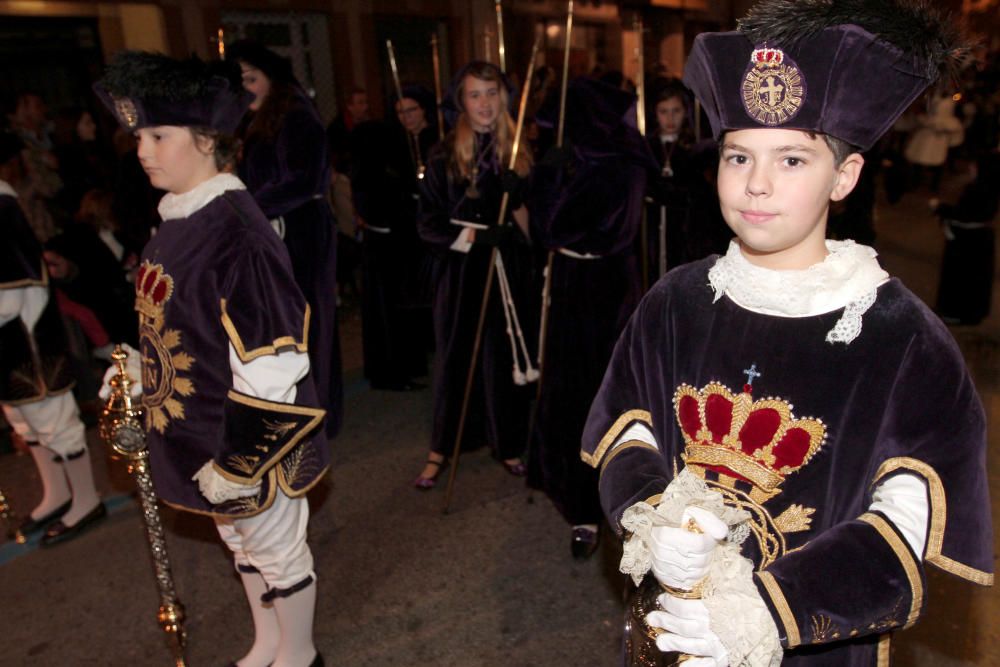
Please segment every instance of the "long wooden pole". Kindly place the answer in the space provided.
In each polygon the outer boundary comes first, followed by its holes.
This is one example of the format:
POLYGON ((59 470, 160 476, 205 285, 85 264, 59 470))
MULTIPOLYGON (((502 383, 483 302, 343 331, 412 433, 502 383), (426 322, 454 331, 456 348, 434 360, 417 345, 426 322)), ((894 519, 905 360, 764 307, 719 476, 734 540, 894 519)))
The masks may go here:
MULTIPOLYGON (((547 253, 543 287, 538 346, 538 366, 539 376, 537 381, 535 402, 532 408, 529 424, 526 447, 530 447, 537 421, 537 415, 541 399, 545 373, 545 356, 549 315, 551 303, 551 287, 553 278, 555 250, 550 249, 547 253)), ((556 142, 557 147, 561 148, 564 144, 564 135, 566 104, 574 7, 573 0, 568 1, 562 76, 560 95, 560 102, 556 142)))
POLYGON ((502 72, 507 72, 506 64, 504 32, 503 23, 503 19, 502 4, 501 0, 495 0, 495 7, 497 26, 497 31, 499 66, 502 72))
POLYGON ((439 48, 437 34, 432 34, 431 38, 432 56, 434 75, 436 106, 439 140, 443 140, 445 136, 444 119, 442 105, 442 87, 439 48))
MULTIPOLYGON (((452 455, 452 460, 442 512, 448 513, 458 467, 462 439, 464 431, 485 321, 495 271, 498 249, 494 245, 490 256, 487 276, 485 282, 478 322, 468 370, 463 398, 452 455)), ((540 34, 533 44, 526 78, 522 86, 521 97, 513 143, 508 168, 513 170, 516 165, 525 118, 530 85, 541 40, 540 34)), ((509 203, 509 192, 504 192, 501 200, 497 225, 502 227, 506 222, 506 216, 509 203)))
MULTIPOLYGON (((642 17, 637 13, 634 19, 633 26, 636 35, 637 43, 635 53, 637 65, 636 86, 637 97, 636 110, 636 119, 637 127, 641 136, 646 137, 645 85, 644 80, 644 33, 642 17)), ((648 248, 648 222, 646 206, 643 205, 641 213, 640 235, 641 269, 643 292, 648 291, 650 283, 648 248)))
MULTIPOLYGON (((398 103, 401 110, 403 107, 403 95, 394 48, 391 40, 386 40, 386 46, 390 63, 390 67, 394 86, 397 96, 398 103)), ((423 179, 426 170, 420 152, 419 139, 404 128, 404 131, 408 137, 409 147, 415 164, 417 179, 423 179)))

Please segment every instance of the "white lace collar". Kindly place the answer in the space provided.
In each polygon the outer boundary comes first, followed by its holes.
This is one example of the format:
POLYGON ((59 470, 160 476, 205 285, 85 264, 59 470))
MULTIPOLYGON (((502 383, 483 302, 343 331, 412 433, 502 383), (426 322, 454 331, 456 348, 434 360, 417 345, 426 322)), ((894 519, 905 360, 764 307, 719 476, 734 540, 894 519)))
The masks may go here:
POLYGON ((239 178, 229 173, 221 173, 203 182, 191 190, 182 194, 168 193, 162 197, 158 206, 158 212, 164 221, 188 217, 225 192, 231 190, 246 190, 245 186, 239 178))
POLYGON ((0 195, 8 195, 16 198, 17 194, 13 187, 7 182, 1 179, 0 180, 0 195))
POLYGON ((826 337, 827 342, 849 343, 861 333, 861 317, 875 301, 876 288, 890 279, 875 259, 877 254, 873 248, 850 241, 827 241, 826 246, 829 253, 824 260, 803 270, 771 270, 754 265, 742 255, 738 242, 733 240, 728 251, 709 271, 709 281, 715 293, 714 302, 725 295, 741 307, 757 313, 786 317, 810 317, 844 308, 844 313, 826 337))

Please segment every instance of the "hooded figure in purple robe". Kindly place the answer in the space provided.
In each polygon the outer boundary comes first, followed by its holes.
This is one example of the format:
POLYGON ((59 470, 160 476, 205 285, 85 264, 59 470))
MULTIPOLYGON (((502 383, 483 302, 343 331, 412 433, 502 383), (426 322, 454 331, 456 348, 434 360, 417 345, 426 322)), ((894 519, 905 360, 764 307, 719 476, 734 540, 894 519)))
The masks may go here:
MULTIPOLYGON (((635 244, 648 172, 656 165, 635 125, 635 96, 593 79, 578 79, 568 84, 563 148, 553 148, 536 168, 528 200, 532 230, 540 245, 551 253, 546 336, 544 342, 544 369, 529 453, 528 485, 544 490, 573 529, 571 548, 577 558, 587 558, 597 546, 597 526, 601 519, 595 471, 579 460, 579 443, 588 411, 619 335, 641 295, 635 244)), ((535 117, 543 128, 555 127, 559 113, 558 96, 552 96, 535 117)))
POLYGON ((330 171, 325 130, 315 106, 293 75, 289 61, 259 44, 248 40, 234 43, 227 49, 227 57, 255 70, 268 81, 266 91, 254 90, 258 94, 239 132, 245 144, 237 171, 260 208, 279 232, 289 252, 296 281, 311 308, 309 351, 316 390, 327 412, 326 431, 331 438, 339 431, 342 419, 343 395, 339 338, 336 311, 336 228, 326 194, 330 184, 330 171))

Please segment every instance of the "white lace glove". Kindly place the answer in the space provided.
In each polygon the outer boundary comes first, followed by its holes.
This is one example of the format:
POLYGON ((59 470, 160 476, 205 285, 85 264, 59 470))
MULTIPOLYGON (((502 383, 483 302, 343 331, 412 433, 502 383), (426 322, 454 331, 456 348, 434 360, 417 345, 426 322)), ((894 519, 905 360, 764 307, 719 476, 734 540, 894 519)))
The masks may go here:
MULTIPOLYGON (((130 392, 132 398, 139 398, 142 394, 141 354, 136 350, 122 342, 121 347, 128 355, 126 361, 126 370, 132 382, 130 392)), ((106 401, 110 396, 111 389, 110 384, 111 379, 118 373, 118 365, 113 363, 107 370, 103 378, 102 388, 99 391, 99 397, 106 401)))
POLYGON ((658 596, 658 603, 662 611, 654 611, 647 615, 646 621, 650 626, 665 629, 666 633, 659 635, 656 640, 657 647, 664 652, 674 651, 693 656, 690 660, 684 662, 684 667, 727 667, 729 663, 727 651, 719 638, 710 628, 710 617, 708 609, 702 601, 697 599, 682 599, 666 594, 658 596))
POLYGON ((216 471, 213 465, 213 461, 208 460, 195 474, 191 479, 198 482, 200 492, 210 503, 217 504, 231 500, 257 495, 260 491, 261 485, 260 481, 251 485, 241 484, 228 480, 216 471))
POLYGON ((708 574, 713 552, 718 544, 728 536, 728 526, 710 512, 699 507, 689 506, 683 511, 680 528, 663 526, 652 528, 650 534, 651 569, 660 582, 670 587, 689 591, 708 574), (692 520, 702 532, 693 532, 685 528, 692 520))

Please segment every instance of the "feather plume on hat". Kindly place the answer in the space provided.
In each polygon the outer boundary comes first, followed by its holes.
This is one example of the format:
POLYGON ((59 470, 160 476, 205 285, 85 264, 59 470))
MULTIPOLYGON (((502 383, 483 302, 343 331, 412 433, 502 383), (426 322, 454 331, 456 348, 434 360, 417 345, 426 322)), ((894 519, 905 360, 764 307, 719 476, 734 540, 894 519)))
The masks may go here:
POLYGON ((793 46, 829 27, 852 24, 862 28, 880 40, 889 44, 924 64, 927 78, 933 82, 941 76, 954 77, 969 55, 972 45, 964 37, 955 20, 926 0, 763 0, 754 5, 738 23, 738 29, 753 43, 773 42, 793 46))

